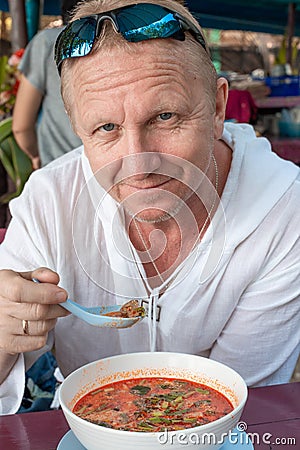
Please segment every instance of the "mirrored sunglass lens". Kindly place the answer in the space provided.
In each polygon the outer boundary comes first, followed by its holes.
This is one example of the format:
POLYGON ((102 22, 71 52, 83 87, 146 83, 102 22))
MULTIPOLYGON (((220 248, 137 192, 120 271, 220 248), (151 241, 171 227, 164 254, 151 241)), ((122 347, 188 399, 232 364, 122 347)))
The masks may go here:
POLYGON ((96 30, 96 19, 89 17, 90 18, 80 19, 70 24, 65 30, 59 43, 57 50, 56 61, 58 63, 67 58, 74 57, 78 57, 85 56, 89 54, 92 48, 94 42, 96 30))
POLYGON ((172 13, 168 13, 162 6, 146 4, 148 5, 139 4, 131 8, 125 9, 119 12, 117 16, 119 28, 121 33, 125 39, 131 42, 138 42, 144 40, 158 38, 167 38, 173 36, 181 31, 179 24, 177 20, 172 13))

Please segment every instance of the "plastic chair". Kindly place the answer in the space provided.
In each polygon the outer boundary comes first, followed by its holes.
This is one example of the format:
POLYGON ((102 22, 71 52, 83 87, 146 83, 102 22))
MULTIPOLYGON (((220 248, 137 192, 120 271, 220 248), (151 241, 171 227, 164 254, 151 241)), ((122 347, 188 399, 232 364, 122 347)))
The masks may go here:
POLYGON ((30 159, 17 144, 12 131, 12 118, 10 117, 0 122, 0 159, 8 175, 12 180, 16 188, 15 192, 10 192, 3 195, 0 198, 0 203, 8 203, 13 198, 17 197, 21 193, 26 182, 32 172, 32 164, 30 159))

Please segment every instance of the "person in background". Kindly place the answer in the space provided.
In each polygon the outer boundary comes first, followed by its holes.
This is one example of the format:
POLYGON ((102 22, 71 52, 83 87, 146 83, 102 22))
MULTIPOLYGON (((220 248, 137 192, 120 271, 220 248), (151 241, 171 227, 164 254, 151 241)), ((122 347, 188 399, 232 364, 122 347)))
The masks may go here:
POLYGON ((56 61, 61 77, 63 99, 74 128, 84 144, 32 174, 21 196, 11 202, 12 219, 0 252, 0 414, 14 413, 19 406, 24 390, 24 374, 40 354, 54 347, 58 365, 64 377, 86 363, 108 356, 144 351, 169 351, 199 355, 224 363, 241 374, 249 387, 289 382, 299 354, 300 280, 300 172, 299 167, 274 155, 267 139, 257 138, 250 124, 224 123, 228 87, 226 79, 217 77, 200 25, 186 8, 173 0, 159 0, 131 3, 126 0, 91 0, 80 4, 72 20, 57 39, 56 61), (68 296, 84 307, 120 305, 134 298, 148 306, 148 316, 130 329, 94 328, 68 312, 61 305, 68 296))
MULTIPOLYGON (((55 41, 62 28, 57 27, 50 29, 45 29, 36 34, 27 46, 21 62, 19 68, 22 73, 20 84, 13 113, 13 131, 16 141, 25 153, 31 158, 34 169, 45 165, 67 152, 81 145, 81 141, 75 134, 72 128, 61 98, 60 87, 60 81, 54 61, 54 47, 55 41)), ((65 25, 68 21, 70 13, 79 0, 63 0, 61 6, 62 19, 65 25)))

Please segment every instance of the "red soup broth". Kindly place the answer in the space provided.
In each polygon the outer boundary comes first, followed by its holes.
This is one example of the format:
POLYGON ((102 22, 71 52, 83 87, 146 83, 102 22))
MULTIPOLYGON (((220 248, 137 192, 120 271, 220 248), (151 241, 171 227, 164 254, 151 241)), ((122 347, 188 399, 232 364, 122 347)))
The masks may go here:
POLYGON ((233 408, 232 404, 224 395, 212 388, 205 385, 190 381, 178 379, 150 377, 124 380, 105 385, 86 394, 76 403, 73 409, 73 413, 85 420, 102 426, 119 430, 145 432, 174 431, 199 426, 216 420, 231 412, 233 408))

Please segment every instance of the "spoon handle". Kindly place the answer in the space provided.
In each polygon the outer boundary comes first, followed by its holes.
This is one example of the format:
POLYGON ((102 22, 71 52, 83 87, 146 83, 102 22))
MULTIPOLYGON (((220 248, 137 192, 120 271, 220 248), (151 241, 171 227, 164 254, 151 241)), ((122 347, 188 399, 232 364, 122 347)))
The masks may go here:
MULTIPOLYGON (((74 302, 68 298, 65 302, 60 303, 60 307, 61 306, 66 309, 70 312, 76 315, 76 313, 74 313, 74 310, 77 311, 77 309, 75 309, 80 307, 74 302)), ((36 278, 32 278, 32 281, 36 283, 42 283, 36 278)))

